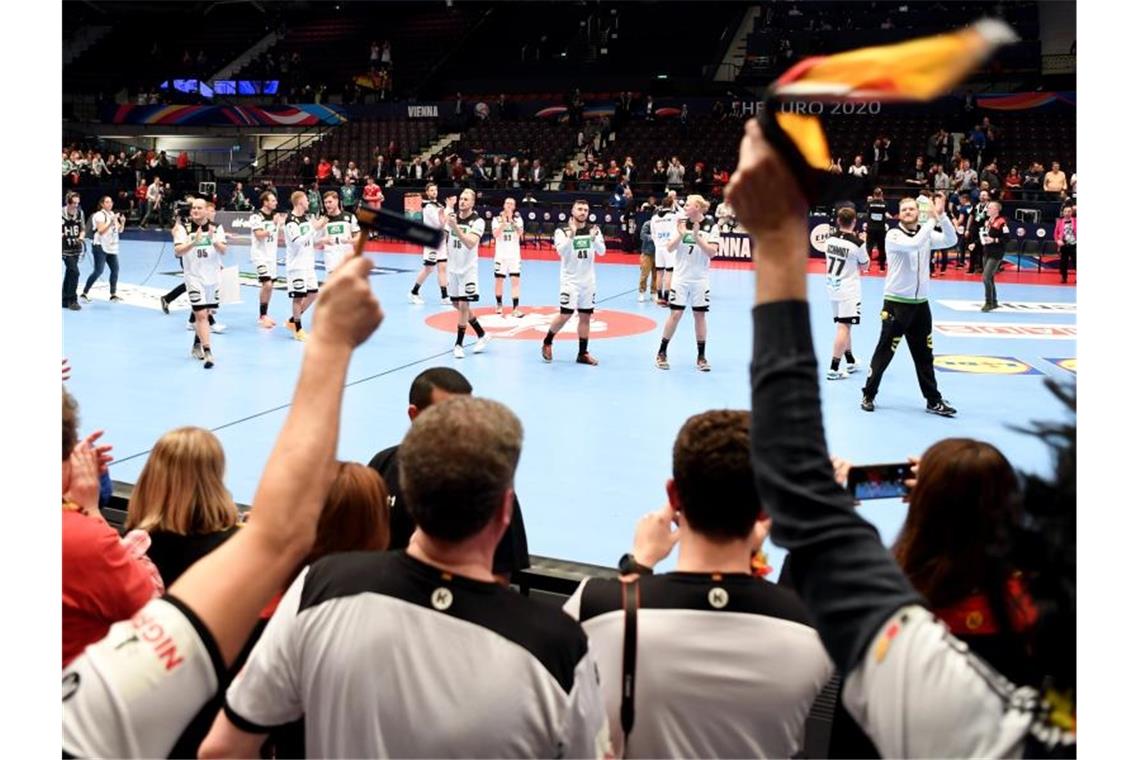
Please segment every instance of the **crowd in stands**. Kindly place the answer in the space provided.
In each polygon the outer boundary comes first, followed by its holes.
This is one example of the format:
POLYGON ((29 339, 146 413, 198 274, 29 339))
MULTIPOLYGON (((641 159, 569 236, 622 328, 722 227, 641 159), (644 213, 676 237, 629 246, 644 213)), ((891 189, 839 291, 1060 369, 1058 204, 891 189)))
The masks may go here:
POLYGON ((751 410, 697 413, 683 425, 674 443, 666 506, 639 519, 618 580, 586 579, 560 610, 511 590, 509 576, 526 562, 525 535, 513 484, 523 445, 523 422, 501 403, 471 396, 471 385, 453 369, 427 369, 409 392, 410 428, 397 448, 380 452, 370 466, 335 461, 347 362, 384 320, 362 256, 345 262, 323 288, 292 402, 244 522, 223 483, 224 453, 217 437, 197 427, 170 431, 154 446, 132 495, 123 538, 101 516, 97 491, 111 457, 96 433, 81 439, 76 403, 64 387, 62 409, 64 752, 73 756, 169 756, 174 749, 204 757, 339 756, 787 757, 801 751, 808 710, 834 672, 842 679, 842 706, 832 737, 833 756, 1029 756, 1075 752, 1075 428, 1069 424, 1037 430, 1057 452, 1054 477, 1018 476, 999 451, 983 442, 955 437, 935 443, 913 463, 906 523, 890 552, 844 489, 851 463, 827 455, 806 296, 806 208, 786 165, 751 126, 726 195, 752 235, 756 282, 751 410), (790 552, 778 583, 765 579, 762 544, 767 535, 790 552), (676 549, 677 570, 657 576, 652 568, 676 549))

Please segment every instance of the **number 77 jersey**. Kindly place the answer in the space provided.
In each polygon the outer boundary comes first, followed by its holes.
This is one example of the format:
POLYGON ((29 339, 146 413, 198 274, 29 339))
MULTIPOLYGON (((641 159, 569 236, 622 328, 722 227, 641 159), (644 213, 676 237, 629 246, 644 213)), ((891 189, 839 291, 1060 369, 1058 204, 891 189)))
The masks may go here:
POLYGON ((834 301, 861 301, 861 284, 860 269, 869 264, 869 257, 865 247, 856 235, 850 232, 842 232, 826 240, 826 260, 827 264, 826 283, 830 299, 834 301))

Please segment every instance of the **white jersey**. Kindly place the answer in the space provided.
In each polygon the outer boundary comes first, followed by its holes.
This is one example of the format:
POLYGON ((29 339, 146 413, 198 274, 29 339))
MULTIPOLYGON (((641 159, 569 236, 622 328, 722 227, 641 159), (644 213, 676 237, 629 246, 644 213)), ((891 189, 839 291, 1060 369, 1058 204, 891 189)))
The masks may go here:
POLYGON ((94 228, 93 245, 100 245, 106 254, 118 254, 120 234, 117 224, 117 218, 114 213, 103 210, 99 210, 91 217, 94 228), (106 231, 100 235, 97 228, 103 224, 108 224, 106 231))
POLYGON ((317 232, 313 228, 312 217, 307 214, 299 217, 290 212, 286 218, 285 227, 286 255, 286 269, 292 271, 306 269, 315 267, 315 254, 314 243, 317 232))
MULTIPOLYGON (((449 231, 446 237, 448 253, 448 270, 457 274, 461 274, 477 270, 479 240, 470 248, 457 236, 449 231)), ((464 218, 457 217, 457 223, 460 230, 465 234, 476 234, 481 241, 485 228, 484 220, 477 215, 473 210, 469 216, 464 218)))
POLYGON ((520 240, 523 230, 523 222, 521 216, 516 212, 510 224, 504 224, 501 214, 494 217, 492 223, 492 233, 502 230, 502 235, 495 240, 495 259, 515 259, 521 257, 520 246, 520 240))
POLYGON ((221 255, 214 246, 218 229, 209 223, 199 226, 190 221, 187 228, 180 224, 174 228, 173 235, 175 245, 181 246, 200 233, 198 241, 182 255, 184 277, 206 285, 217 285, 220 279, 221 255))
POLYGON ((361 232, 357 219, 354 214, 342 211, 340 214, 329 218, 329 222, 324 229, 324 261, 326 272, 330 273, 335 270, 344 259, 354 251, 353 241, 354 237, 361 232))
POLYGON ((254 263, 263 262, 276 265, 278 242, 278 227, 275 214, 271 213, 267 215, 259 210, 252 215, 249 220, 249 226, 251 234, 251 259, 254 263), (265 239, 258 239, 255 233, 257 231, 264 231, 266 235, 265 239))
MULTIPOLYGON (((677 572, 640 578, 637 618, 636 711, 627 757, 791 757, 803 748, 805 724, 813 702, 831 677, 832 665, 802 603, 791 590, 747 575, 677 572)), ((620 716, 625 618, 620 581, 590 578, 582 583, 564 606, 564 611, 581 622, 597 660, 616 756, 623 756, 620 716)))
POLYGON ((595 267, 595 256, 604 256, 606 251, 604 239, 600 231, 590 225, 580 229, 575 233, 567 226, 557 228, 554 233, 553 244, 560 257, 560 284, 581 287, 593 288, 596 282, 595 267))
MULTIPOLYGON (((706 217, 695 230, 689 222, 689 230, 683 235, 674 252, 675 256, 673 283, 694 282, 707 279, 712 257, 696 244, 694 236, 699 234, 706 244, 719 248, 720 240, 719 226, 706 217)), ((674 236, 677 228, 674 227, 674 236)))
MULTIPOLYGON (((422 204, 422 220, 425 225, 433 229, 441 229, 443 226, 440 216, 444 209, 442 205, 436 201, 425 199, 422 204)), ((427 246, 423 246, 423 253, 428 254, 429 252, 438 253, 440 249, 427 246)), ((447 244, 447 235, 445 234, 443 240, 440 245, 441 248, 445 248, 447 244)))
POLYGON ((561 612, 495 584, 452 575, 415 560, 402 551, 344 553, 325 557, 304 571, 287 591, 244 667, 225 694, 227 716, 245 730, 258 730, 304 718, 307 757, 601 757, 611 749, 595 663, 580 625, 561 612))
POLYGON ((861 267, 869 266, 870 260, 864 245, 853 232, 841 232, 826 241, 826 259, 827 265, 826 284, 829 296, 832 302, 852 301, 861 302, 861 267))
POLYGON ((940 219, 931 218, 911 233, 900 226, 887 231, 885 240, 888 268, 884 290, 884 299, 892 301, 910 303, 918 303, 927 301, 930 273, 931 247, 939 249, 952 247, 957 241, 957 233, 949 217, 944 214, 940 219), (933 230, 937 224, 940 228, 940 233, 933 230))
POLYGON ((676 231, 677 225, 678 212, 673 209, 660 209, 650 218, 650 229, 656 253, 660 254, 665 251, 669 243, 676 231))

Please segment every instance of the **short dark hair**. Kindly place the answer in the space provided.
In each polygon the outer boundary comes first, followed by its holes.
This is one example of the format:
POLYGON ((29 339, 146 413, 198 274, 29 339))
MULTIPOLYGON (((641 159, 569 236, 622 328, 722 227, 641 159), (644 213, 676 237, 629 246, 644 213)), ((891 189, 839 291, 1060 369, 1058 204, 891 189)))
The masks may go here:
POLYGON ((275 198, 277 197, 275 191, 266 190, 260 194, 259 198, 261 205, 265 205, 269 197, 271 196, 275 198))
POLYGON ((585 205, 589 208, 589 202, 585 199, 580 198, 575 200, 574 200, 572 204, 572 208, 580 204, 585 205))
POLYGON ((487 399, 459 396, 433 406, 417 417, 398 449, 399 482, 409 511, 416 525, 428 536, 447 542, 458 542, 470 538, 485 528, 502 504, 506 491, 512 487, 522 445, 523 431, 518 418, 502 404, 487 399))
POLYGON ((837 213, 837 221, 840 226, 846 228, 854 224, 856 217, 855 209, 846 206, 839 209, 837 213))
POLYGON ((723 540, 740 539, 750 535, 762 510, 753 475, 750 454, 750 413, 743 410, 712 410, 691 417, 684 423, 675 441, 673 452, 673 480, 682 504, 682 510, 690 529, 709 538, 723 540))
POLYGON ((322 200, 331 197, 337 198, 338 204, 340 201, 340 196, 338 192, 334 190, 330 190, 325 192, 322 196, 322 200))
POLYGON ((471 395, 473 391, 471 384, 461 373, 451 367, 435 367, 425 370, 415 377, 411 385, 409 393, 409 403, 422 411, 431 406, 432 400, 432 391, 437 388, 453 395, 471 395))

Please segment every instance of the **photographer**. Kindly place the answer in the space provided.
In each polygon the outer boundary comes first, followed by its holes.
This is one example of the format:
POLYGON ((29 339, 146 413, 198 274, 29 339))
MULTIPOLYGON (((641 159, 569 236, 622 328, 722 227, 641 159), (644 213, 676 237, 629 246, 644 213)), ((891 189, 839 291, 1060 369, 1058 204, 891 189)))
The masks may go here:
POLYGON ((166 190, 160 178, 156 174, 151 184, 147 187, 146 194, 147 209, 140 223, 140 228, 145 229, 148 221, 152 213, 156 213, 159 227, 164 226, 162 204, 166 190))

